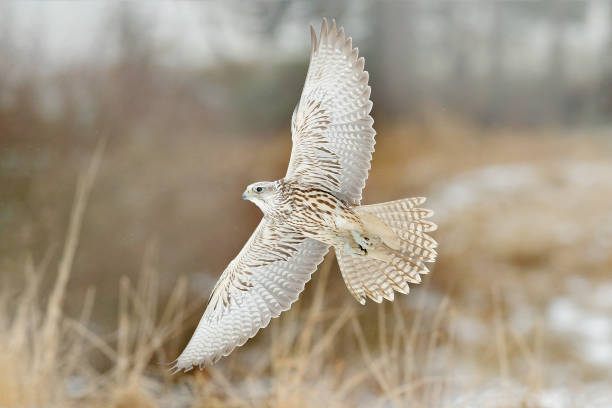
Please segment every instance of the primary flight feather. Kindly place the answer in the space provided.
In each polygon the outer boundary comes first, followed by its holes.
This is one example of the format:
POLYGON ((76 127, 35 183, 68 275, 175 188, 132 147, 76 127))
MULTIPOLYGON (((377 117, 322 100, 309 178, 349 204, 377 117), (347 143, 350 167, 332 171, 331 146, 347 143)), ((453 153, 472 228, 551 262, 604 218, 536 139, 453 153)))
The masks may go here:
POLYGON ((367 178, 375 142, 370 98, 369 75, 364 69, 364 61, 342 28, 337 29, 334 19, 329 26, 324 18, 318 39, 311 25, 312 46, 310 64, 301 97, 292 117, 291 126, 293 146, 287 173, 283 179, 273 182, 258 182, 247 187, 242 196, 258 205, 264 215, 260 223, 244 247, 222 274, 211 294, 208 305, 190 341, 175 363, 174 370, 187 370, 212 364, 252 337, 272 319, 291 307, 330 247, 334 247, 343 278, 350 292, 360 303, 365 304, 366 296, 379 303, 384 298, 393 301, 394 291, 408 293, 408 283, 420 283, 420 275, 428 272, 425 262, 435 262, 437 242, 426 233, 436 230, 436 225, 427 219, 433 212, 419 207, 425 198, 413 198, 360 207, 362 192, 367 178))

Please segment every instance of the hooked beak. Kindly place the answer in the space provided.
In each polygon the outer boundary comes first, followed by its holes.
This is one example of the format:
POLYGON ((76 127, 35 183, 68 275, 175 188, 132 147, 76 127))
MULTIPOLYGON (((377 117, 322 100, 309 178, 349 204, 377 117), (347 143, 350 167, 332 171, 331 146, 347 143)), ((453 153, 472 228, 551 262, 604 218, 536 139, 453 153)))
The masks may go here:
POLYGON ((246 191, 244 193, 243 191, 242 198, 244 200, 248 200, 250 196, 249 195, 246 191))

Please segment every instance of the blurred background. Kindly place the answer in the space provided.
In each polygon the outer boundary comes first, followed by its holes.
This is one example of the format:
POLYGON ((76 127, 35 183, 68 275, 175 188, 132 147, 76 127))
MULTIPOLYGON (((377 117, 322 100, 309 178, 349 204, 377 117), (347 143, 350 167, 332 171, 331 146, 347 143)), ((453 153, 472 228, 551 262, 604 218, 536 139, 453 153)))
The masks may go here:
POLYGON ((612 404, 612 5, 610 1, 290 1, 274 2, 140 3, 92 2, 3 2, 0 6, 0 283, 0 360, 12 375, 0 376, 0 405, 66 406, 85 402, 100 406, 321 406, 378 406, 608 407, 612 404), (359 306, 347 293, 332 255, 306 289, 299 306, 211 370, 169 377, 158 363, 174 360, 193 331, 216 279, 246 241, 260 218, 259 209, 239 198, 245 185, 260 180, 276 180, 284 175, 291 147, 289 121, 305 78, 310 48, 309 23, 318 29, 323 16, 336 18, 365 58, 371 81, 377 144, 363 203, 426 195, 438 223, 439 261, 421 285, 392 304, 359 306), (38 333, 52 345, 53 353, 37 349, 38 333), (65 362, 70 355, 78 357, 79 365, 65 362))

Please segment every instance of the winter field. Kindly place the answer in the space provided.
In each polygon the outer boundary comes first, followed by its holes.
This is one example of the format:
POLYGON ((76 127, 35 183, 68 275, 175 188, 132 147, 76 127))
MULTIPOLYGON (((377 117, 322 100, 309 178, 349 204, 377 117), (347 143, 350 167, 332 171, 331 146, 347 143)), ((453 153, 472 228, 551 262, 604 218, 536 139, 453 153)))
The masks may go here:
POLYGON ((612 4, 607 0, 503 2, 335 1, 236 2, 219 2, 51 2, 0 2, 0 407, 192 408, 213 407, 612 408, 612 4), (369 73, 377 142, 363 204, 424 195, 435 212, 439 256, 429 275, 407 295, 397 295, 394 302, 358 304, 345 287, 332 252, 292 308, 214 367, 171 375, 168 369, 192 335, 215 281, 249 237, 262 215, 256 207, 240 199, 245 186, 256 181, 278 179, 285 174, 291 148, 290 119, 304 82, 310 47, 309 23, 318 27, 323 16, 336 17, 358 48, 369 73))
MULTIPOLYGON (((77 288, 72 281, 88 273, 86 265, 73 262, 89 250, 104 251, 105 246, 87 247, 82 241, 96 230, 93 210, 103 214, 104 187, 118 180, 112 170, 134 160, 127 149, 117 153, 100 145, 79 171, 64 237, 41 255, 25 256, 14 275, 6 274, 2 288, 0 406, 227 407, 240 406, 307 407, 321 406, 576 407, 607 407, 612 401, 610 385, 612 361, 612 279, 612 221, 609 204, 612 199, 612 149, 606 137, 567 134, 560 138, 554 131, 529 134, 502 131, 493 135, 450 121, 434 120, 425 128, 404 123, 381 129, 365 202, 381 201, 408 194, 427 194, 439 226, 440 259, 429 276, 407 296, 398 296, 394 303, 358 305, 344 287, 333 255, 329 255, 295 306, 260 334, 210 370, 171 375, 166 364, 178 355, 200 314, 215 276, 179 274, 160 265, 163 252, 173 250, 171 241, 161 245, 162 238, 150 239, 143 249, 140 269, 132 276, 108 277, 109 294, 97 289, 96 283, 77 288), (97 304, 110 296, 117 305, 116 326, 102 326, 91 320, 97 304), (171 288, 165 275, 178 275, 171 288)), ((265 146, 267 157, 277 157, 270 166, 282 168, 283 154, 289 143, 281 136, 265 146)), ((118 183, 116 195, 137 194, 131 186, 146 186, 148 170, 142 169, 137 183, 118 183)), ((249 157, 250 148, 221 143, 215 149, 249 157)), ((241 234, 247 235, 253 220, 239 217, 241 234)), ((216 169, 229 179, 227 169, 216 169)), ((236 173, 247 170, 234 165, 236 173)), ((192 165, 183 161, 187 173, 192 165)), ((231 245, 241 246, 239 237, 231 245)))

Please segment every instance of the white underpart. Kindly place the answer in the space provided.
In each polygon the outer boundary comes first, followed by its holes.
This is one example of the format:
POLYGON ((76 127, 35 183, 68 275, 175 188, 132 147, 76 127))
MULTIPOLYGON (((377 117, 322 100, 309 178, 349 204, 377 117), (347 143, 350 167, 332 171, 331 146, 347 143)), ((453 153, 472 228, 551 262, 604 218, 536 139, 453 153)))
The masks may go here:
POLYGON ((367 178, 375 142, 374 137, 373 120, 370 114, 372 107, 370 97, 369 74, 364 69, 364 58, 358 58, 358 48, 353 48, 351 38, 345 39, 343 27, 337 30, 334 20, 329 28, 324 19, 318 41, 311 26, 312 42, 311 61, 301 97, 292 117, 292 133, 293 145, 291 158, 286 177, 290 179, 297 179, 306 184, 312 184, 332 193, 337 197, 351 204, 360 204, 363 189, 367 178))
MULTIPOLYGON (((364 71, 364 61, 352 47, 351 39, 345 39, 343 29, 336 29, 335 20, 329 28, 324 19, 319 40, 311 27, 312 39, 311 62, 301 98, 292 118, 292 153, 286 178, 330 192, 348 203, 359 204, 370 166, 371 155, 374 149, 374 136, 373 121, 369 114, 372 107, 368 82, 368 73, 364 71)), ((244 343, 294 302, 328 250, 327 245, 294 233, 279 233, 276 225, 264 218, 241 252, 228 266, 219 279, 207 308, 191 340, 176 362, 175 370, 187 370, 193 367, 211 364, 244 343), (288 248, 293 248, 288 257, 278 256, 288 252, 288 248)))

